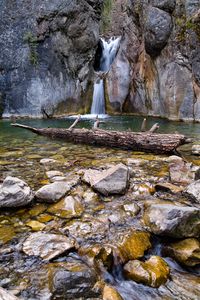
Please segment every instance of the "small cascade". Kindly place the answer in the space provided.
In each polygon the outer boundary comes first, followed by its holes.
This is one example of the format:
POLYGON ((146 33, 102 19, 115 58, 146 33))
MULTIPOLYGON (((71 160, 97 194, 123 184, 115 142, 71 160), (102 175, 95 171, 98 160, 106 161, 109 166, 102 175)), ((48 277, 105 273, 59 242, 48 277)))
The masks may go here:
POLYGON ((103 39, 101 39, 102 45, 102 54, 100 59, 99 70, 98 68, 99 76, 99 77, 94 84, 93 96, 93 100, 91 110, 91 114, 100 115, 106 114, 105 113, 105 104, 104 85, 103 74, 109 71, 110 67, 114 60, 116 56, 117 52, 119 48, 119 44, 121 39, 121 37, 117 37, 119 38, 111 38, 108 42, 103 39))

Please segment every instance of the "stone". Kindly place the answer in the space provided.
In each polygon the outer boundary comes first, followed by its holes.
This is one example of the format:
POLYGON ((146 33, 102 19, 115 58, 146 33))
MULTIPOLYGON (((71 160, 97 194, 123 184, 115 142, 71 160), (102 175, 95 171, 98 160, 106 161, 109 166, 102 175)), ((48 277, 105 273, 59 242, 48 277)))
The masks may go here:
POLYGON ((187 197, 193 202, 198 203, 200 204, 200 180, 198 180, 191 183, 191 184, 187 186, 185 190, 184 189, 183 194, 187 197))
POLYGON ((18 300, 20 299, 15 296, 10 292, 6 290, 1 287, 0 288, 0 299, 3 300, 18 300))
POLYGON ((148 12, 145 24, 145 47, 148 54, 149 54, 153 57, 158 56, 161 51, 166 45, 169 37, 172 31, 173 26, 172 23, 172 19, 170 15, 166 12, 158 8, 152 7, 148 10, 148 12))
POLYGON ((58 176, 63 176, 64 175, 63 172, 57 171, 56 171, 50 170, 52 171, 48 171, 46 172, 46 176, 50 179, 51 179, 58 176))
POLYGON ((118 244, 118 248, 120 252, 120 254, 124 262, 131 260, 140 258, 144 256, 144 252, 149 249, 151 248, 150 235, 148 232, 138 231, 132 231, 121 238, 117 244, 118 244))
POLYGON ((40 160, 40 164, 44 165, 45 166, 53 165, 57 163, 58 162, 54 159, 48 158, 44 158, 40 160))
POLYGON ((79 196, 74 197, 70 196, 68 196, 61 200, 57 203, 49 207, 47 211, 50 213, 60 217, 69 219, 75 217, 80 217, 84 210, 83 204, 82 206, 79 196))
POLYGON ((32 256, 32 255, 41 257, 43 260, 47 260, 47 261, 59 256, 63 253, 68 251, 76 247, 76 243, 75 240, 62 235, 37 232, 38 233, 33 233, 27 238, 23 244, 23 250, 27 255, 32 256))
POLYGON ((169 256, 172 257, 179 262, 184 265, 193 267, 194 266, 200 264, 200 241, 194 238, 191 238, 180 241, 176 242, 166 246, 166 249, 164 249, 164 254, 169 256))
POLYGON ((101 172, 92 172, 91 170, 87 171, 85 171, 84 177, 83 177, 85 181, 88 181, 93 189, 106 196, 110 195, 111 194, 124 194, 128 186, 129 174, 128 168, 124 165, 123 164, 119 164, 115 166, 101 172))
POLYGON ((35 194, 35 198, 36 197, 38 201, 43 202, 52 203, 56 202, 66 195, 70 190, 72 186, 71 186, 66 182, 61 181, 63 182, 58 181, 44 186, 39 189, 35 194))
POLYGON ((145 284, 154 287, 158 288, 160 285, 165 284, 169 276, 170 272, 169 268, 167 264, 161 257, 157 256, 152 256, 147 260, 148 261, 142 262, 138 260, 129 261, 124 267, 124 273, 127 279, 130 279, 136 281, 136 282, 145 284))
POLYGON ((175 160, 170 163, 169 168, 170 181, 173 183, 178 184, 185 185, 190 184, 193 180, 197 180, 200 179, 200 168, 197 166, 195 166, 191 163, 186 162, 182 159, 180 160, 175 160))
POLYGON ((200 155, 200 145, 193 145, 192 148, 192 154, 195 155, 200 155))
POLYGON ((155 190, 157 191, 168 192, 174 194, 181 193, 184 189, 184 187, 173 185, 175 184, 167 183, 159 183, 155 185, 155 190))
POLYGON ((24 206, 28 204, 32 201, 33 197, 33 192, 32 192, 30 187, 22 180, 18 178, 14 177, 8 176, 3 182, 0 189, 0 207, 6 207, 4 208, 15 207, 19 207, 24 206))
POLYGON ((173 205, 174 204, 167 204, 152 204, 148 205, 144 213, 143 219, 146 226, 148 226, 149 230, 153 233, 157 235, 164 235, 176 238, 192 237, 196 237, 200 236, 200 209, 194 207, 173 205))
POLYGON ((136 216, 139 212, 140 211, 140 207, 136 204, 135 203, 131 203, 129 204, 125 204, 124 203, 123 208, 125 212, 129 212, 132 216, 136 216))
POLYGON ((168 12, 171 13, 172 13, 176 5, 176 0, 152 0, 151 3, 154 6, 158 8, 168 12))
POLYGON ((26 225, 32 228, 33 231, 41 231, 45 228, 45 224, 42 224, 42 223, 38 221, 33 220, 28 222, 27 221, 26 225))
POLYGON ((123 299, 117 290, 111 286, 107 285, 105 285, 103 291, 103 300, 123 300, 123 299))

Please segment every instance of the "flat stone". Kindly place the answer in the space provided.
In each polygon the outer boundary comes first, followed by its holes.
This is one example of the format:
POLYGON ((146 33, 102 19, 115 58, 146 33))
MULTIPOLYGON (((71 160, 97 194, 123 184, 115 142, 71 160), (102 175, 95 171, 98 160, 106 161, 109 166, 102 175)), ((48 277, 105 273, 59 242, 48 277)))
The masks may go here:
POLYGON ((116 289, 108 285, 105 285, 104 289, 103 290, 103 300, 123 300, 123 299, 119 293, 116 289))
POLYGON ((62 218, 71 218, 81 216, 82 212, 83 214, 84 209, 83 205, 82 205, 80 200, 79 197, 75 197, 70 196, 66 197, 62 200, 61 200, 57 203, 49 207, 47 211, 50 213, 51 213, 62 218))
POLYGON ((51 170, 52 171, 48 171, 46 172, 46 176, 50 179, 54 178, 52 177, 63 176, 64 175, 63 172, 51 170))
POLYGON ((160 183, 155 185, 155 190, 158 191, 168 192, 174 194, 181 193, 184 189, 185 188, 181 186, 177 186, 173 184, 169 183, 160 183))
POLYGON ((66 195, 70 190, 72 186, 71 186, 66 182, 60 182, 58 181, 44 186, 38 190, 35 194, 36 198, 41 202, 53 203, 56 202, 66 195))
POLYGON ((183 160, 184 159, 181 159, 177 160, 172 160, 169 166, 169 170, 170 180, 172 183, 184 185, 190 184, 193 180, 197 180, 200 179, 200 169, 198 166, 194 166, 192 163, 188 163, 183 160))
POLYGON ((200 155, 200 145, 193 145, 192 148, 192 154, 196 155, 200 155))
POLYGON ((200 236, 200 211, 198 208, 186 206, 181 206, 170 204, 150 204, 145 211, 143 219, 146 226, 148 226, 150 231, 155 234, 160 235, 165 235, 177 238, 192 237, 196 237, 200 236))
POLYGON ((4 207, 6 208, 13 207, 17 207, 24 206, 28 204, 32 201, 33 197, 33 194, 30 187, 22 180, 18 178, 14 177, 8 176, 3 182, 0 189, 0 207, 4 207))
POLYGON ((48 158, 44 158, 40 160, 40 164, 47 166, 50 165, 57 163, 58 162, 54 159, 48 158))
POLYGON ((39 232, 31 234, 28 238, 27 238, 23 244, 23 250, 27 255, 32 256, 30 255, 38 256, 45 260, 50 260, 71 249, 75 247, 75 240, 62 235, 54 234, 50 234, 39 232))
POLYGON ((127 279, 130 279, 136 281, 136 282, 145 284, 154 287, 158 287, 166 282, 168 278, 170 272, 169 268, 167 264, 161 257, 157 256, 151 256, 150 259, 145 262, 142 262, 138 260, 129 261, 124 267, 124 273, 127 279))
POLYGON ((3 300, 19 300, 19 298, 18 298, 8 291, 4 289, 1 287, 0 288, 0 299, 3 300))
POLYGON ((200 180, 198 180, 191 183, 191 184, 187 186, 185 190, 184 189, 183 194, 187 197, 192 201, 200 204, 200 180))
POLYGON ((33 220, 28 222, 27 221, 26 225, 32 228, 33 231, 40 231, 44 229, 45 228, 45 224, 42 224, 42 223, 38 221, 33 220))
POLYGON ((119 164, 115 166, 101 172, 97 171, 93 172, 90 170, 86 171, 84 177, 84 181, 89 182, 92 188, 102 194, 106 196, 110 195, 111 194, 124 194, 126 191, 128 184, 129 177, 129 173, 128 169, 125 165, 121 164, 119 164))

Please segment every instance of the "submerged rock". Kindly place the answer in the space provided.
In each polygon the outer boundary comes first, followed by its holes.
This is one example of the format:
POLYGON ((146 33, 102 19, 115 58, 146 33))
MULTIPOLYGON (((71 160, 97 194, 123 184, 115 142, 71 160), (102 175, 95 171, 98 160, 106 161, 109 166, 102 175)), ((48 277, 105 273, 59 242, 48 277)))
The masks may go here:
POLYGON ((164 251, 165 255, 167 255, 171 256, 177 260, 179 262, 187 266, 194 266, 198 264, 200 264, 200 243, 197 239, 191 238, 190 238, 174 243, 173 243, 166 247, 166 248, 164 251))
POLYGON ((83 214, 84 209, 83 205, 82 205, 79 197, 75 197, 69 196, 67 197, 66 197, 62 200, 61 200, 57 203, 53 205, 48 208, 48 212, 49 212, 62 218, 71 218, 81 216, 82 212, 83 214))
POLYGON ((126 278, 131 279, 139 283, 141 283, 154 287, 158 287, 166 282, 168 278, 170 272, 169 268, 167 264, 161 257, 157 256, 151 256, 150 259, 145 262, 142 262, 138 260, 129 261, 124 267, 124 273, 126 277, 126 278))
POLYGON ((16 297, 11 293, 1 287, 0 288, 0 299, 3 300, 18 300, 20 299, 16 297))
POLYGON ((149 233, 140 231, 134 231, 130 233, 124 236, 123 235, 122 241, 119 242, 119 249, 123 260, 126 261, 140 258, 144 256, 144 252, 150 248, 151 248, 150 235, 149 233))
POLYGON ((83 180, 89 183, 93 189, 106 196, 110 195, 111 194, 124 194, 128 185, 129 176, 129 172, 127 167, 123 164, 119 164, 115 166, 101 172, 97 171, 96 172, 92 170, 87 170, 84 175, 83 180))
POLYGON ((66 182, 60 182, 58 181, 44 186, 37 191, 35 195, 39 202, 40 201, 49 203, 53 203, 56 202, 66 195, 67 192, 69 192, 72 186, 70 185, 66 182))
POLYGON ((192 154, 196 155, 200 155, 200 145, 193 145, 192 148, 192 154))
POLYGON ((184 195, 194 202, 199 203, 200 205, 200 180, 198 180, 191 183, 191 184, 187 186, 183 193, 184 193, 184 195))
POLYGON ((42 259, 46 260, 50 260, 71 249, 75 247, 76 244, 74 239, 71 239, 63 235, 51 234, 37 232, 32 234, 27 238, 23 244, 23 251, 28 255, 40 256, 42 259))
POLYGON ((24 206, 28 204, 32 201, 33 197, 33 194, 30 187, 23 181, 21 179, 14 177, 8 176, 3 182, 3 183, 0 188, 0 207, 4 207, 6 208, 13 207, 17 207, 24 206))
POLYGON ((44 229, 46 225, 41 223, 41 222, 34 220, 27 222, 26 225, 32 228, 33 231, 40 231, 44 229))
POLYGON ((155 234, 161 235, 165 235, 177 238, 192 237, 196 237, 200 236, 200 210, 196 208, 187 206, 179 206, 171 204, 151 204, 146 208, 144 215, 144 222, 149 228, 149 230, 155 234))
POLYGON ((119 293, 116 289, 108 285, 105 285, 104 289, 103 290, 103 300, 123 300, 123 299, 119 293))

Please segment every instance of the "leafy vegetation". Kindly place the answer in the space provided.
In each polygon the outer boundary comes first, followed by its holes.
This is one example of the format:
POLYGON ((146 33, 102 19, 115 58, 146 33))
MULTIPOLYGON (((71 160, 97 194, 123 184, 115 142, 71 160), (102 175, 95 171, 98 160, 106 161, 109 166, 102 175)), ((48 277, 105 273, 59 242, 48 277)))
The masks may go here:
POLYGON ((105 32, 109 27, 111 23, 111 12, 113 5, 113 0, 105 0, 103 6, 102 16, 101 23, 101 32, 105 32))
POLYGON ((27 44, 28 43, 30 51, 30 59, 31 65, 32 63, 35 67, 38 63, 38 59, 37 46, 37 38, 35 37, 34 36, 31 32, 27 32, 24 36, 24 40, 27 44))

